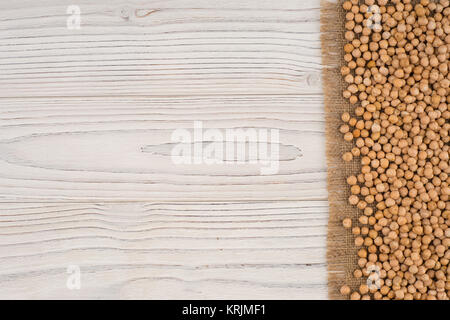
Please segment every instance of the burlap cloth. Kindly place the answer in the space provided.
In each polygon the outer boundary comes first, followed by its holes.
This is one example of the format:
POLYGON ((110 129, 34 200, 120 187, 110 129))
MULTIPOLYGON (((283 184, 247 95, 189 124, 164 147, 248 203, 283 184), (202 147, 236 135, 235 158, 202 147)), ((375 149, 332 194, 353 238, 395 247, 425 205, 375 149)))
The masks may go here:
POLYGON ((335 3, 323 0, 321 4, 321 27, 322 59, 323 69, 322 74, 326 122, 326 148, 327 156, 329 213, 327 245, 328 279, 329 299, 345 299, 338 291, 343 284, 348 285, 354 290, 362 283, 351 275, 356 267, 357 259, 356 250, 351 232, 343 228, 342 220, 347 217, 353 218, 353 225, 357 225, 359 210, 349 205, 347 200, 350 195, 349 187, 346 183, 346 178, 359 172, 360 166, 359 157, 351 162, 345 162, 341 159, 343 153, 352 149, 352 144, 345 141, 339 131, 339 127, 343 124, 341 117, 342 113, 347 112, 354 116, 354 106, 350 105, 348 101, 342 97, 343 87, 343 80, 339 70, 343 63, 344 27, 345 15, 341 0, 336 1, 335 3))

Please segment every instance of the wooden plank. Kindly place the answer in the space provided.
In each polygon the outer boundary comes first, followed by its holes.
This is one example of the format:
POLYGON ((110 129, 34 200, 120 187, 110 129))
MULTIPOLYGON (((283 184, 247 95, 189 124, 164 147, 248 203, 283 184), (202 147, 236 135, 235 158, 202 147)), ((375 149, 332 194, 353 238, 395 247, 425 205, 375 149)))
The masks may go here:
POLYGON ((0 97, 49 96, 168 95, 239 94, 320 94, 320 63, 319 0, 255 1, 228 0, 200 1, 147 1, 134 4, 127 1, 77 1, 81 14, 81 30, 68 30, 66 9, 73 1, 24 1, 0 4, 0 89, 0 97))
POLYGON ((191 201, 216 200, 293 200, 326 198, 326 178, 323 112, 321 108, 321 97, 314 96, 277 96, 132 98, 26 99, 3 99, 0 127, 0 201, 138 201, 183 199, 191 201), (279 130, 280 142, 279 171, 272 175, 261 175, 261 168, 269 166, 261 163, 227 164, 178 164, 172 161, 173 140, 172 135, 175 130, 182 128, 192 130, 195 121, 202 121, 204 129, 217 128, 223 132, 231 128, 262 128, 279 130))
POLYGON ((192 203, 110 203, 68 204, 53 203, 1 204, 0 229, 0 298, 237 298, 280 299, 303 298, 322 299, 326 297, 326 274, 325 257, 326 217, 327 201, 296 201, 292 202, 192 203), (69 290, 66 285, 68 277, 67 268, 71 265, 78 265, 81 271, 81 290, 69 290))

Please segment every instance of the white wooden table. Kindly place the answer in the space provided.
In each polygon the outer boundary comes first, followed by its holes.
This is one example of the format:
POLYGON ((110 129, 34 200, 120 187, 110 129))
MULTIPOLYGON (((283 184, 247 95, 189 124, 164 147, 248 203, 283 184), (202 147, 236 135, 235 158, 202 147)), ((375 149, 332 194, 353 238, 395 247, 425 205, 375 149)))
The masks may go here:
POLYGON ((0 0, 0 298, 201 299, 323 299, 327 297, 326 244, 327 204, 323 101, 320 79, 321 63, 319 24, 320 0, 170 0, 148 1, 98 0, 0 0), (194 121, 201 121, 206 128, 276 128, 280 133, 281 166, 277 175, 262 175, 252 165, 175 165, 171 160, 171 133, 178 128, 192 128, 194 121), (81 9, 81 29, 67 28, 67 10, 71 4, 81 9), (78 266, 81 272, 81 289, 67 288, 70 266, 78 266))

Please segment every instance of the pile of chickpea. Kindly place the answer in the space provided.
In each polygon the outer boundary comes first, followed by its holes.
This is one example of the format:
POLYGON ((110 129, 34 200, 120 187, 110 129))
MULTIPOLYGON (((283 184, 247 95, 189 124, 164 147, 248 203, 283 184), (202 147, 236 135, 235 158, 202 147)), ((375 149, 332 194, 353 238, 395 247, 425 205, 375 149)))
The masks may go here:
POLYGON ((449 0, 431 1, 391 0, 350 0, 343 3, 345 14, 345 31, 344 62, 341 71, 345 85, 343 95, 354 107, 353 112, 341 114, 343 123, 339 130, 346 141, 352 142, 354 147, 342 156, 344 161, 360 160, 361 168, 358 174, 347 179, 351 194, 348 201, 360 211, 357 224, 349 217, 343 220, 343 226, 351 230, 357 247, 358 265, 353 274, 355 278, 368 279, 356 291, 344 284, 340 292, 351 299, 405 299, 448 300, 450 296, 450 272, 448 268, 450 256, 449 145, 450 27, 450 11, 449 0))

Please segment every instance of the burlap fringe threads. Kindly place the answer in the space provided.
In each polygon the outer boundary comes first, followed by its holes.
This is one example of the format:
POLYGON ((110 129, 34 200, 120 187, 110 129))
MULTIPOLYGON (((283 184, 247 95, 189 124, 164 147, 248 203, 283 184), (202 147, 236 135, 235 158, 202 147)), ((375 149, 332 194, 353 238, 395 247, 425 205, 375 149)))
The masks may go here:
POLYGON ((348 176, 356 174, 360 168, 359 162, 355 161, 349 163, 342 160, 342 154, 352 148, 351 144, 345 141, 339 133, 339 128, 341 124, 341 115, 345 112, 353 113, 353 107, 342 97, 343 87, 343 82, 340 71, 343 61, 344 29, 344 13, 342 7, 342 1, 331 2, 323 0, 321 4, 321 35, 323 72, 322 70, 326 123, 326 145, 328 172, 329 212, 327 243, 328 279, 329 299, 346 299, 338 292, 343 284, 349 285, 353 292, 361 283, 351 275, 357 264, 357 256, 351 232, 343 228, 342 223, 343 218, 351 217, 354 225, 357 225, 358 217, 357 209, 350 206, 347 200, 350 195, 346 180, 348 176))

